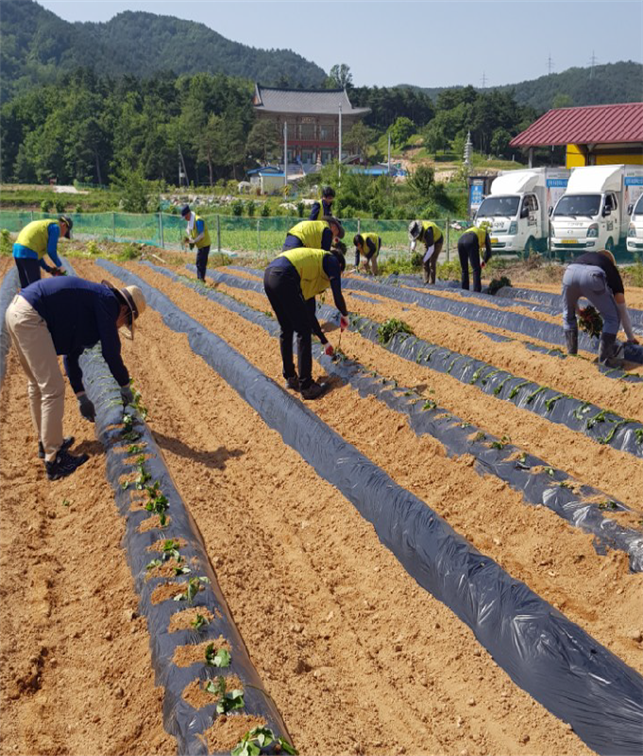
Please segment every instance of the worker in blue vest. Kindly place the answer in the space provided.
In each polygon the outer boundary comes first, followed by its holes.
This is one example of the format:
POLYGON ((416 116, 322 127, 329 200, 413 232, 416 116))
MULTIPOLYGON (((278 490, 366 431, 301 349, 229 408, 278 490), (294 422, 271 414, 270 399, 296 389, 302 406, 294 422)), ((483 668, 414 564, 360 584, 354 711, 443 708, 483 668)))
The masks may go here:
POLYGON ((458 241, 458 251, 461 267, 461 288, 469 290, 469 271, 468 267, 470 262, 472 268, 474 285, 473 290, 477 292, 481 292, 481 270, 491 258, 492 253, 489 235, 486 227, 478 227, 474 226, 465 230, 458 241), (480 256, 484 248, 485 252, 481 263, 480 256))
POLYGON ((340 330, 348 328, 348 314, 341 288, 341 273, 346 268, 343 251, 336 247, 330 251, 300 247, 283 252, 267 266, 264 276, 264 288, 281 328, 280 339, 283 373, 287 388, 299 391, 304 399, 310 400, 317 399, 326 391, 327 385, 314 381, 312 375, 312 332, 316 334, 324 346, 326 355, 333 355, 333 348, 319 325, 315 312, 315 296, 330 287, 332 291, 335 305, 340 312, 340 330), (297 334, 299 375, 295 369, 293 358, 293 333, 297 334))
POLYGON ((310 221, 318 220, 324 217, 332 216, 332 206, 335 196, 335 192, 333 188, 329 186, 325 186, 322 190, 322 197, 321 202, 315 202, 312 207, 309 217, 310 221))
POLYGON ((282 251, 304 247, 314 249, 330 250, 334 240, 341 240, 345 233, 341 222, 333 216, 329 216, 313 221, 309 220, 300 222, 288 230, 283 246, 282 251))
POLYGON ((61 235, 69 239, 73 224, 72 219, 65 215, 61 215, 57 220, 38 220, 30 222, 21 230, 13 247, 13 255, 18 271, 21 288, 25 287, 41 279, 41 268, 53 275, 63 275, 62 263, 57 253, 58 241, 61 235), (43 259, 47 254, 54 263, 54 267, 49 266, 43 259))

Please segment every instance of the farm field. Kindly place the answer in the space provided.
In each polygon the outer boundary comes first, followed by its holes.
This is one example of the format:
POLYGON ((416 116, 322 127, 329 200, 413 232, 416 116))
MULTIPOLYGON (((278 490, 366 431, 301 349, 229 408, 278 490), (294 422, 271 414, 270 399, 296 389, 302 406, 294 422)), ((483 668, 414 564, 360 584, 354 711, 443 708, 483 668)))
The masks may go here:
MULTIPOLYGON (((147 422, 175 484, 202 538, 217 580, 258 676, 282 717, 290 738, 301 754, 582 754, 594 752, 569 725, 517 685, 461 618, 414 580, 351 501, 299 455, 194 349, 186 335, 170 329, 155 307, 148 307, 134 342, 123 340, 123 356, 149 411, 147 422)), ((35 452, 23 373, 11 350, 0 396, 1 592, 15 607, 0 620, 0 657, 6 671, 0 691, 2 753, 176 753, 176 740, 164 730, 163 687, 155 679, 148 632, 122 545, 125 525, 115 509, 103 454, 92 427, 79 417, 72 392, 67 388, 65 429, 92 458, 76 476, 48 485, 35 452)), ((417 434, 405 415, 328 371, 331 392, 305 408, 449 524, 462 537, 624 663, 637 681, 643 672, 643 579, 623 550, 595 547, 594 536, 543 505, 533 505, 489 463, 484 475, 473 451, 454 454, 435 436, 417 434)), ((544 470, 558 471, 624 505, 614 512, 596 497, 592 507, 623 528, 643 532, 641 454, 591 437, 482 390, 480 386, 396 354, 352 328, 341 336, 341 349, 351 361, 473 429, 540 458, 544 470)), ((618 414, 632 423, 643 423, 643 383, 600 374, 589 359, 564 360, 526 348, 533 338, 390 299, 383 293, 364 295, 346 286, 349 312, 380 323, 392 317, 408 323, 417 337, 618 414), (487 334, 512 338, 498 342, 487 334)), ((265 328, 185 285, 195 274, 171 266, 187 280, 174 281, 153 266, 132 262, 119 264, 227 344, 272 381, 282 384, 278 342, 265 328)), ((213 281, 202 290, 225 295, 261 314, 270 309, 264 294, 213 281)), ((94 281, 117 278, 94 260, 72 259, 76 274, 94 281)), ((549 324, 557 319, 516 304, 512 311, 549 324)), ((239 281, 260 281, 251 271, 220 269, 239 281)), ((636 308, 643 299, 643 290, 628 289, 628 301, 636 308)), ((14 261, 0 257, 0 275, 4 278, 14 261)), ((643 365, 627 365, 632 377, 643 376, 643 365)), ((340 331, 329 325, 329 339, 337 347, 340 331)), ((457 292, 440 291, 443 300, 458 300, 457 292)), ((328 367, 316 362, 314 373, 323 377, 328 367)), ((533 285, 534 289, 558 293, 555 286, 533 285)))

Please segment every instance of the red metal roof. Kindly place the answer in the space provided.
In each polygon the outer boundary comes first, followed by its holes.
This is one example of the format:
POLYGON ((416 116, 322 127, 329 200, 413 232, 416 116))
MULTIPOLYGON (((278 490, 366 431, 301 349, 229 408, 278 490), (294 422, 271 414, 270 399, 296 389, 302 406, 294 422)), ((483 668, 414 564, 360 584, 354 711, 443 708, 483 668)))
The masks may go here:
POLYGON ((510 142, 511 147, 529 147, 571 144, 603 144, 643 142, 643 102, 557 109, 550 110, 510 142))

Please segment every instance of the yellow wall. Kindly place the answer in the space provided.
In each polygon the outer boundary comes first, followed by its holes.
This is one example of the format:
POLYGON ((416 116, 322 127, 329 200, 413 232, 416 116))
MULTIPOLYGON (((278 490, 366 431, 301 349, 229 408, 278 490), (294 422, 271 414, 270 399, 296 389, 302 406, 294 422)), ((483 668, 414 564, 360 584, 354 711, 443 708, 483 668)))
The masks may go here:
MULTIPOLYGON (((614 154, 600 154, 600 152, 594 152, 593 159, 595 165, 611 165, 615 164, 638 165, 643 165, 643 150, 636 153, 614 154)), ((587 165, 584 153, 580 145, 573 144, 568 144, 566 155, 566 167, 569 168, 581 167, 587 165)))

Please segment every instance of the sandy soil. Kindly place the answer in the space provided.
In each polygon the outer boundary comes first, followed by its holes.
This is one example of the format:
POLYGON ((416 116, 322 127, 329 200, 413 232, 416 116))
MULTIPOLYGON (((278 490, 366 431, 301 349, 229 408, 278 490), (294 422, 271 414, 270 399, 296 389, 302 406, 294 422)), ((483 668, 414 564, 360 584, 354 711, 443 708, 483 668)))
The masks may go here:
POLYGON ((105 475, 104 455, 94 436, 93 427, 80 418, 72 392, 68 387, 66 399, 65 432, 76 436, 76 450, 92 456, 77 476, 51 483, 46 480, 43 463, 37 458, 37 442, 29 416, 25 377, 12 350, 0 397, 0 512, 0 595, 5 609, 0 615, 0 661, 3 671, 0 686, 0 751, 4 754, 176 754, 176 740, 164 731, 162 721, 162 688, 155 687, 145 620, 137 615, 137 599, 121 542, 125 527, 116 510, 105 475))
MULTIPOLYGON (((312 471, 189 347, 185 337, 167 330, 156 313, 147 311, 136 341, 124 343, 124 355, 151 412, 148 420, 186 502, 204 536, 216 573, 252 658, 302 753, 438 753, 453 754, 588 753, 587 749, 567 727, 512 684, 454 615, 415 584, 348 501, 312 471)), ((416 487, 431 505, 446 508, 463 498, 473 516, 459 528, 480 541, 487 539, 475 522, 489 516, 477 504, 495 498, 495 508, 515 507, 511 532, 494 531, 499 540, 508 538, 507 560, 519 567, 525 555, 512 551, 518 535, 535 529, 545 568, 533 567, 534 579, 547 568, 558 579, 543 577, 535 583, 551 583, 561 602, 580 603, 579 612, 599 614, 598 603, 588 612, 569 574, 567 592, 557 571, 569 569, 558 548, 570 528, 556 521, 555 534, 545 529, 553 518, 541 509, 530 510, 494 479, 482 479, 470 469, 470 460, 447 461, 440 446, 430 439, 418 440, 399 417, 374 402, 366 403, 347 387, 339 387, 316 407, 321 417, 393 474, 403 486, 416 487), (429 463, 420 470, 408 461, 419 455, 429 463)), ((275 378, 279 370, 276 343, 262 332, 169 280, 131 264, 131 268, 170 295, 189 313, 217 332, 275 378)), ((580 566, 590 562, 589 576, 602 565, 630 591, 630 579, 620 558, 597 560, 587 537, 569 532, 580 566)), ((78 263, 79 274, 100 279, 105 273, 90 263, 78 263)), ((611 638, 607 620, 585 621, 611 638)), ((619 653, 627 644, 616 640, 619 653)), ((624 606, 617 615, 622 625, 624 606)), ((638 651, 632 641, 632 660, 638 651)))

